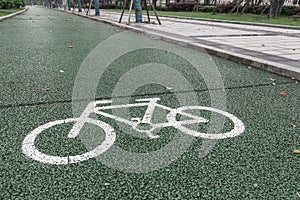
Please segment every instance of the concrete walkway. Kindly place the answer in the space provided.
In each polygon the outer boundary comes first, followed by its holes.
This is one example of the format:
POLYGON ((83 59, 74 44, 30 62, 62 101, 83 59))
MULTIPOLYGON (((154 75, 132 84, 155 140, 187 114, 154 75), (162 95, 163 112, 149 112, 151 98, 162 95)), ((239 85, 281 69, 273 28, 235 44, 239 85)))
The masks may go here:
MULTIPOLYGON (((159 26, 154 16, 151 16, 152 24, 140 24, 132 23, 128 26, 128 15, 126 12, 120 25, 118 22, 120 17, 120 13, 112 12, 101 10, 101 16, 94 16, 94 10, 89 18, 109 23, 120 27, 137 31, 156 38, 176 43, 196 49, 205 49, 208 53, 223 57, 231 60, 263 69, 293 78, 300 79, 300 27, 268 25, 265 26, 253 24, 245 24, 222 22, 217 22, 209 20, 186 19, 170 17, 160 17, 162 24, 159 26)), ((85 16, 85 13, 71 12, 72 13, 85 16)), ((133 14, 130 21, 135 21, 133 14)), ((147 21, 145 14, 144 17, 143 21, 147 21)))

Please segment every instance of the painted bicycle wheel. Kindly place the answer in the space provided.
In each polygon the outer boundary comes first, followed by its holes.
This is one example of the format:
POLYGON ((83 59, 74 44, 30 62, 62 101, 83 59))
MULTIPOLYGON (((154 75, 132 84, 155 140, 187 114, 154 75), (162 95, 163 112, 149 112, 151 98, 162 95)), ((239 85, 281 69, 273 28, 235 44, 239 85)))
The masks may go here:
POLYGON ((61 124, 75 122, 79 122, 83 119, 77 118, 69 118, 69 119, 53 121, 45 124, 38 127, 26 136, 23 142, 22 146, 22 150, 25 155, 35 160, 43 163, 60 165, 61 164, 66 164, 79 162, 93 158, 103 153, 112 146, 115 140, 116 136, 114 130, 110 125, 106 123, 101 121, 88 118, 84 120, 87 123, 93 124, 104 130, 105 134, 105 138, 103 142, 98 146, 90 151, 79 155, 69 156, 64 156, 64 157, 49 155, 43 153, 38 150, 35 145, 35 141, 38 135, 42 133, 45 130, 51 127, 61 124))
MULTIPOLYGON (((199 137, 209 139, 220 139, 236 137, 237 136, 244 132, 245 128, 243 122, 239 119, 233 115, 227 112, 213 108, 209 107, 195 106, 186 106, 175 109, 173 109, 168 115, 168 121, 176 128, 186 134, 191 135, 195 137, 199 137), (208 111, 216 113, 224 116, 225 117, 229 118, 233 124, 233 128, 229 131, 224 133, 208 133, 200 132, 193 130, 186 126, 189 125, 188 121, 192 123, 189 124, 194 124, 197 123, 198 116, 195 116, 195 120, 181 121, 177 120, 176 117, 178 114, 181 115, 186 115, 187 110, 188 111, 192 111, 194 110, 199 111, 203 110, 204 111, 208 111)), ((188 115, 191 116, 191 114, 188 115)), ((201 123, 200 120, 199 123, 201 123)))

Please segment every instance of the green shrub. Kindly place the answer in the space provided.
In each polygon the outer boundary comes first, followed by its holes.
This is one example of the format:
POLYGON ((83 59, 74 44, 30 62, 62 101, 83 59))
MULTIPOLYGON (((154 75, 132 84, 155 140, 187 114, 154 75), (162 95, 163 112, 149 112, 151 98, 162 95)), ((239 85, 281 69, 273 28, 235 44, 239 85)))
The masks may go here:
POLYGON ((295 15, 297 12, 297 6, 283 6, 282 9, 281 14, 284 15, 288 16, 295 15))
POLYGON ((192 11, 194 7, 197 3, 195 2, 176 2, 172 3, 167 3, 166 6, 169 11, 192 11))
POLYGON ((112 3, 100 3, 100 8, 103 9, 114 9, 118 8, 117 5, 118 4, 112 3))
POLYGON ((23 0, 14 0, 14 3, 16 8, 23 7, 25 6, 25 1, 23 0))
POLYGON ((267 7, 264 5, 251 5, 253 6, 249 6, 247 9, 248 14, 249 13, 256 14, 261 14, 263 10, 265 14, 268 12, 268 9, 264 9, 267 7))
POLYGON ((15 5, 12 5, 10 1, 6 0, 0 0, 0 8, 3 9, 8 9, 13 8, 11 7, 15 5))
POLYGON ((24 7, 25 5, 25 1, 23 0, 0 0, 0 8, 2 9, 6 9, 17 8, 24 7))
MULTIPOLYGON (((199 12, 203 12, 208 13, 213 12, 214 6, 204 5, 200 5, 199 4, 198 9, 199 12)), ((197 11, 197 5, 195 5, 193 9, 193 11, 197 11)))
MULTIPOLYGON (((262 10, 263 11, 265 12, 262 14, 264 14, 268 13, 269 9, 264 9, 267 7, 264 5, 252 5, 254 6, 249 6, 247 10, 248 13, 257 14, 261 14, 262 10)), ((286 5, 288 6, 283 6, 280 14, 283 15, 289 16, 294 15, 296 14, 297 10, 297 6, 290 6, 286 5)))
POLYGON ((228 13, 236 4, 236 2, 225 2, 227 3, 223 3, 216 6, 218 7, 216 9, 218 13, 228 13))
MULTIPOLYGON (((156 10, 161 11, 168 11, 168 8, 164 6, 158 5, 156 6, 156 10)), ((150 9, 150 8, 149 7, 149 9, 150 9)))

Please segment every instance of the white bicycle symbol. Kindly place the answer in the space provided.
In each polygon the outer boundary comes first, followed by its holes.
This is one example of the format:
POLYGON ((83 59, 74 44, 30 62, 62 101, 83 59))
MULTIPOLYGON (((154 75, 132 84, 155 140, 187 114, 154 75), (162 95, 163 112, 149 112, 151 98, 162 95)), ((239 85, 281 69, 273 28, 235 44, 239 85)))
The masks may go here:
POLYGON ((245 128, 243 122, 233 115, 227 112, 210 107, 196 106, 185 106, 175 109, 157 103, 161 98, 147 98, 145 99, 137 99, 136 103, 121 105, 106 105, 112 103, 112 100, 103 100, 91 102, 89 103, 79 118, 71 118, 49 122, 38 127, 27 135, 24 140, 22 146, 22 150, 25 155, 39 162, 51 164, 66 164, 79 162, 93 158, 103 153, 111 147, 115 141, 116 135, 113 127, 102 121, 90 118, 89 117, 92 112, 102 116, 124 123, 130 126, 136 131, 147 134, 148 137, 154 139, 160 136, 152 133, 156 128, 170 127, 174 127, 186 134, 196 137, 211 139, 221 139, 234 137, 243 133, 245 128), (35 147, 35 140, 37 136, 45 130, 53 126, 73 122, 75 123, 67 136, 70 138, 76 138, 79 134, 84 124, 87 123, 93 124, 103 129, 106 135, 104 141, 98 146, 92 150, 82 154, 78 155, 61 157, 57 156, 48 155, 41 152, 35 147), (186 125, 201 123, 208 123, 207 119, 184 112, 188 110, 203 110, 218 113, 228 118, 232 121, 234 126, 233 129, 225 133, 203 133, 187 128, 186 125), (102 111, 107 110, 122 108, 143 107, 146 106, 147 108, 143 118, 133 118, 129 120, 102 111), (155 108, 160 108, 169 112, 167 116, 167 123, 159 123, 155 124, 151 123, 152 116, 155 108), (187 120, 179 121, 175 118, 178 114, 190 118, 187 120))

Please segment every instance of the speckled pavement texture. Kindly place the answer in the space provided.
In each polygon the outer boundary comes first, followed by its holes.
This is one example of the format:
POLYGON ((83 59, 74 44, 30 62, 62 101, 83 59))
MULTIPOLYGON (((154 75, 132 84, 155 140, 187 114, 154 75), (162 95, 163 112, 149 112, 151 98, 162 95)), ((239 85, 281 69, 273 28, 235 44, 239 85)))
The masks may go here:
MULTIPOLYGON (((300 199, 299 181, 300 157, 292 151, 300 148, 300 119, 298 109, 300 109, 300 84, 295 80, 236 63, 183 47, 148 38, 136 33, 127 32, 112 26, 54 10, 31 7, 26 13, 0 23, 0 141, 1 145, 0 178, 0 199, 245 199, 300 199), (131 127, 126 127, 114 120, 95 115, 89 116, 95 120, 102 121, 114 128, 116 136, 113 146, 98 157, 79 162, 60 165, 42 163, 23 153, 22 148, 24 138, 38 127, 52 121, 76 117, 74 111, 76 102, 82 102, 107 99, 122 103, 124 99, 133 104, 136 99, 160 97, 160 104, 173 108, 190 105, 222 108, 242 121, 245 128, 244 132, 235 137, 212 141, 187 135, 173 127, 164 127, 157 131, 159 138, 155 139, 130 134, 131 127), (100 75, 98 70, 107 62, 114 53, 126 48, 122 42, 129 41, 130 49, 139 47, 140 43, 146 43, 144 48, 125 52, 114 59, 100 75), (82 70, 83 66, 90 67, 94 65, 86 61, 89 57, 98 65, 91 74, 82 70), (92 95, 80 96, 88 91, 89 82, 97 83, 92 95), (199 156, 200 150, 214 143, 205 156, 199 156), (117 154, 111 151, 117 147, 123 149, 122 154, 117 154), (190 57, 201 60, 193 66, 190 57), (146 79, 151 75, 154 81, 157 76, 159 81, 153 82, 146 79), (188 79, 190 89, 182 88, 188 79), (146 158, 154 152, 158 152, 157 157, 146 158), (127 88, 133 88, 130 95, 126 96, 127 88), (205 73, 209 74, 210 79, 205 78, 205 73), (161 80, 167 85, 158 84, 161 80), (164 152, 167 147, 172 151, 164 152), (141 76, 134 76, 136 72, 141 76)), ((88 125, 82 129, 88 140, 83 136, 68 139, 67 135, 72 127, 71 122, 43 129, 42 133, 36 137, 34 146, 45 154, 55 156, 65 156, 82 154, 104 141, 103 132, 97 127, 88 125), (94 128, 101 134, 91 135, 94 128)), ((143 116, 146 108, 130 108, 129 113, 131 118, 143 116)), ((212 119, 210 124, 191 127, 199 131, 208 131, 214 124, 212 119)), ((233 128, 232 122, 226 120, 219 132, 226 132, 233 128)), ((167 112, 156 112, 153 117, 164 118, 167 112)), ((203 116, 209 120, 213 118, 210 112, 202 112, 203 116)))

